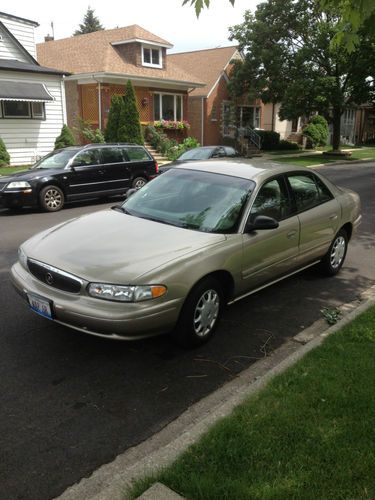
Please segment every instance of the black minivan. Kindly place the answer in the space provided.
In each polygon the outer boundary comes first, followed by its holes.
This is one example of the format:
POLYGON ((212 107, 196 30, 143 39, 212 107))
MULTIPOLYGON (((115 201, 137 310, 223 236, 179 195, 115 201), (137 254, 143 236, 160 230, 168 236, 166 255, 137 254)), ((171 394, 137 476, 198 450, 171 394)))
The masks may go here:
POLYGON ((11 208, 39 205, 43 209, 51 212, 60 210, 65 202, 102 197, 124 193, 130 188, 139 188, 158 175, 158 164, 143 146, 132 144, 118 144, 89 144, 85 146, 75 146, 53 151, 39 161, 28 170, 12 174, 4 177, 0 175, 0 206, 11 208))

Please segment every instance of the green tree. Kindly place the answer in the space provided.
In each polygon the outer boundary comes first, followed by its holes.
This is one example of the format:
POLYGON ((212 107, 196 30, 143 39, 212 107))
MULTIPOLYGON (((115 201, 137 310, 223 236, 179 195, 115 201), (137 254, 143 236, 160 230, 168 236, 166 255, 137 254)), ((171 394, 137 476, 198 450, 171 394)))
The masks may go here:
MULTIPOLYGON (((204 7, 209 8, 210 4, 210 0, 184 0, 182 5, 185 5, 190 3, 191 6, 194 6, 196 14, 198 18, 201 12, 204 7)), ((229 1, 233 7, 234 6, 235 0, 229 0, 229 1)))
POLYGON ((99 20, 94 14, 94 10, 92 10, 89 5, 86 14, 84 15, 83 22, 79 24, 79 28, 72 35, 75 36, 89 33, 99 31, 104 29, 99 20))
POLYGON ((123 106, 124 108, 124 102, 123 98, 119 95, 112 95, 107 124, 105 132, 105 138, 106 142, 119 142, 118 134, 120 126, 120 122, 123 106))
POLYGON ((243 23, 230 28, 231 38, 238 41, 240 50, 244 52, 244 61, 236 64, 231 90, 235 96, 248 92, 251 97, 259 97, 265 102, 281 102, 280 119, 292 119, 302 115, 310 115, 317 112, 325 117, 333 124, 333 149, 339 149, 341 115, 347 107, 375 99, 375 90, 372 78, 375 73, 375 42, 372 33, 363 29, 359 32, 359 43, 351 54, 343 46, 331 43, 339 30, 341 18, 337 10, 329 9, 323 10, 318 2, 313 0, 268 0, 258 5, 254 15, 248 10, 243 23))
POLYGON ((71 130, 68 126, 64 124, 61 131, 60 135, 56 138, 55 143, 55 149, 60 149, 66 147, 75 145, 76 143, 75 139, 71 130))
POLYGON ((139 144, 143 144, 143 139, 138 111, 134 89, 130 81, 128 80, 126 85, 124 98, 124 105, 121 110, 120 121, 120 127, 118 133, 118 142, 127 142, 139 144))
POLYGON ((5 166, 9 165, 10 161, 10 156, 6 148, 5 144, 2 139, 1 137, 0 139, 0 166, 5 166))
POLYGON ((309 121, 309 123, 304 127, 303 131, 303 135, 307 137, 313 147, 320 146, 326 146, 329 132, 328 124, 326 120, 323 116, 318 115, 314 115, 309 121))

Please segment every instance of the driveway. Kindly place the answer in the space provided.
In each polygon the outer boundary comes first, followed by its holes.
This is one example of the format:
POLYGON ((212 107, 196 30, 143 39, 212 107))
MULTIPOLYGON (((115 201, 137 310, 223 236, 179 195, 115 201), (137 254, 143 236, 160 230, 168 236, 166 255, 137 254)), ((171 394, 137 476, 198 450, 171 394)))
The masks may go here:
POLYGON ((374 235, 375 221, 375 163, 366 165, 336 166, 321 170, 336 183, 352 188, 361 194, 363 207, 363 223, 356 239, 351 243, 344 268, 338 276, 328 279, 321 278, 311 269, 271 287, 228 308, 215 338, 207 345, 193 351, 182 351, 164 337, 130 343, 118 343, 88 336, 53 323, 32 313, 11 288, 7 270, 16 258, 18 244, 35 232, 72 217, 104 208, 113 204, 80 204, 55 214, 23 211, 17 212, 0 211, 0 295, 1 299, 0 342, 1 361, 0 392, 1 411, 0 416, 0 499, 49 499, 61 494, 65 489, 130 447, 146 439, 175 418, 191 404, 216 389, 252 363, 319 318, 323 307, 331 307, 354 299, 375 281, 374 235))

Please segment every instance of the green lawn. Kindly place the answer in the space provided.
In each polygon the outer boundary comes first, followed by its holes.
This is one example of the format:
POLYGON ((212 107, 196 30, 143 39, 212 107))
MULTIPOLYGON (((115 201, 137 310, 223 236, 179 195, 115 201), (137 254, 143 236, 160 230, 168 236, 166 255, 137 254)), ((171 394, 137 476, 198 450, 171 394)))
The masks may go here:
POLYGON ((271 160, 282 163, 286 163, 299 166, 311 166, 320 164, 325 163, 331 163, 335 161, 353 161, 355 160, 375 158, 375 148, 371 148, 367 149, 360 149, 353 151, 351 157, 342 158, 328 157, 321 154, 317 154, 307 155, 299 157, 288 156, 274 158, 271 160))
POLYGON ((191 499, 291 499, 295 500, 346 499, 375 499, 375 371, 374 367, 375 349, 375 305, 349 325, 326 339, 324 343, 284 373, 273 379, 265 389, 235 409, 231 416, 220 421, 195 445, 188 449, 173 465, 153 476, 136 482, 131 491, 124 494, 126 498, 135 498, 155 481, 160 481, 185 497, 191 499))
POLYGON ((20 171, 25 170, 26 170, 30 167, 28 166, 19 166, 17 167, 0 167, 0 175, 6 175, 20 171))

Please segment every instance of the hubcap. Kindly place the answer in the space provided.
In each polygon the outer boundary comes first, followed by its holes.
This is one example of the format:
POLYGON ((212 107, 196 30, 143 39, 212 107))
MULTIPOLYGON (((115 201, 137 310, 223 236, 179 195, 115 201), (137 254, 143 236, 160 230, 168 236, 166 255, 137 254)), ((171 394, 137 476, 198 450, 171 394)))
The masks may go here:
POLYGON ((198 337, 203 337, 209 334, 213 328, 216 322, 219 313, 220 301, 218 293, 215 290, 211 289, 204 292, 200 298, 195 309, 193 323, 195 332, 198 337))
POLYGON ((45 203, 47 207, 52 209, 56 209, 60 207, 62 203, 62 197, 60 193, 55 189, 49 189, 45 194, 45 203))
POLYGON ((135 189, 139 189, 143 187, 146 183, 146 181, 142 179, 139 179, 135 184, 135 189))
POLYGON ((344 237, 342 236, 338 236, 340 237, 337 237, 333 244, 330 256, 330 263, 333 269, 337 269, 341 264, 343 260, 345 254, 346 246, 346 242, 344 237))

